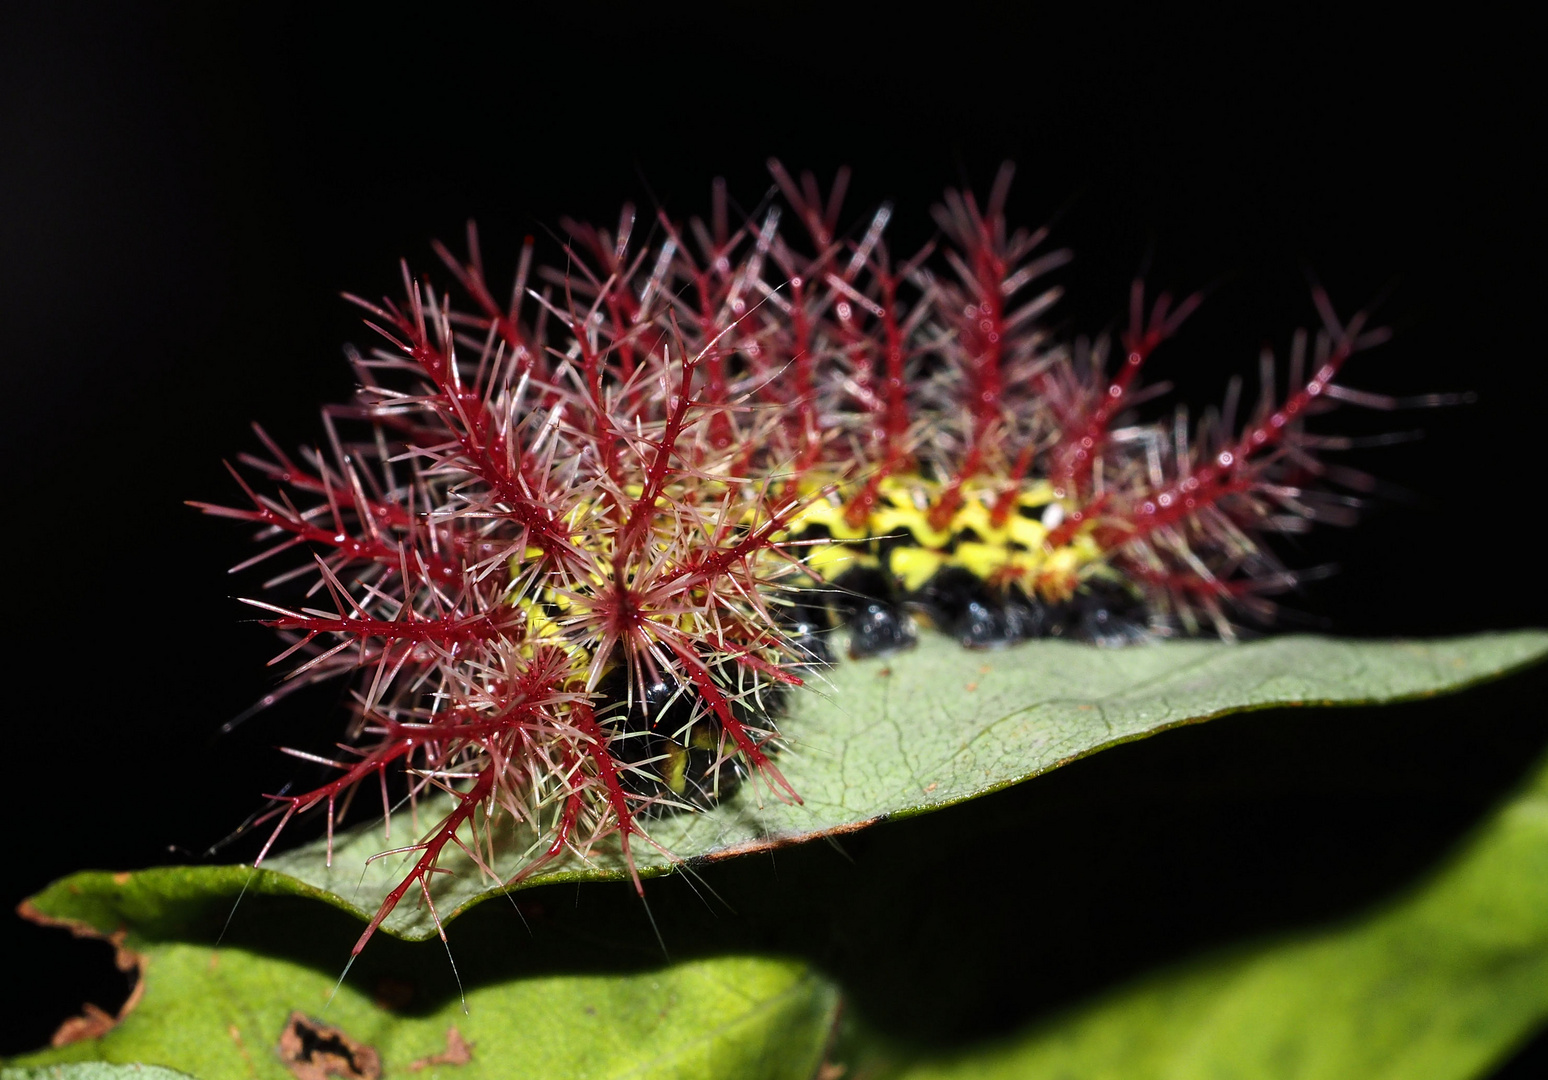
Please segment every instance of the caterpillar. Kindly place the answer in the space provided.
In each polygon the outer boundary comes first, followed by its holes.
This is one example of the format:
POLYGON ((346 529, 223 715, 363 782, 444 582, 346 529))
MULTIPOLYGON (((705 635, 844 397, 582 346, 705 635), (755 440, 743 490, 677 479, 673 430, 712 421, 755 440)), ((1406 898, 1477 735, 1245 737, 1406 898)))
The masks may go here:
POLYGON ((409 889, 424 895, 448 844, 464 849, 491 874, 490 823, 509 818, 533 837, 515 875, 616 842, 633 873, 632 844, 650 844, 651 818, 712 807, 749 782, 782 800, 801 800, 778 769, 778 719, 790 694, 844 651, 857 658, 909 648, 923 627, 979 649, 1056 636, 1108 646, 1205 631, 1224 637, 1273 617, 1272 597, 1298 580, 1267 546, 1270 535, 1350 520, 1363 477, 1318 460, 1337 441, 1308 433, 1304 421, 1340 403, 1383 404, 1337 381, 1347 360, 1385 338, 1359 315, 1343 323, 1318 291, 1319 331, 1294 335, 1283 397, 1267 357, 1259 399, 1242 420, 1240 379, 1220 408, 1148 422, 1135 411, 1163 389, 1142 384, 1142 367, 1199 304, 1132 288, 1128 328, 1114 341, 1061 340, 1044 321, 1061 292, 1045 281, 1068 255, 1006 222, 1007 166, 984 202, 952 190, 934 210, 938 239, 903 260, 888 250, 889 205, 848 234, 839 228, 847 171, 824 194, 810 173, 797 178, 770 162, 778 194, 737 224, 717 182, 708 219, 641 221, 627 205, 613 231, 567 221, 562 265, 538 266, 528 237, 508 300, 494 295, 471 224, 465 257, 434 246, 460 299, 403 269, 402 300, 350 298, 382 341, 370 354, 348 354, 360 386, 352 402, 324 408, 322 445, 292 456, 256 427, 266 453, 240 455, 243 506, 192 505, 257 526, 264 548, 241 568, 295 551, 307 556, 265 584, 303 594, 293 603, 248 599, 288 644, 275 662, 296 659, 284 688, 353 675, 347 757, 308 757, 338 771, 320 788, 274 797, 265 819, 276 822, 257 864, 294 816, 321 807, 329 833, 361 787, 379 787, 386 813, 388 774, 407 776, 410 798, 445 792, 452 809, 408 851, 412 865, 359 938, 356 954, 409 889))

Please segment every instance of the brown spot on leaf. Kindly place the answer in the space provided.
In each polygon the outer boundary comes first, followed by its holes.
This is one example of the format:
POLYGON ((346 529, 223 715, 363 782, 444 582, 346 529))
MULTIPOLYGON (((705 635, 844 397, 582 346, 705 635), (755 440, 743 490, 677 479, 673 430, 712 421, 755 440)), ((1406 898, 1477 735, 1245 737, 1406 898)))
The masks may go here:
POLYGON ((446 1047, 444 1051, 411 1062, 407 1067, 411 1071, 418 1071, 434 1065, 451 1065, 458 1066, 467 1064, 471 1061, 474 1044, 467 1041, 461 1034, 456 1026, 450 1026, 446 1036, 446 1047))
POLYGON ((240 1030, 235 1024, 229 1024, 227 1034, 235 1045, 245 1064, 249 1075, 256 1075, 256 1071, 249 1053, 243 1041, 240 1030))
POLYGON ((129 872, 119 872, 112 875, 112 880, 115 885, 122 886, 127 885, 133 877, 129 872))
POLYGON ((326 1025, 298 1011, 293 1011, 287 1020, 277 1047, 281 1059, 297 1080, 325 1080, 329 1077, 340 1077, 346 1080, 377 1080, 381 1075, 381 1058, 374 1048, 351 1038, 340 1029, 326 1025))

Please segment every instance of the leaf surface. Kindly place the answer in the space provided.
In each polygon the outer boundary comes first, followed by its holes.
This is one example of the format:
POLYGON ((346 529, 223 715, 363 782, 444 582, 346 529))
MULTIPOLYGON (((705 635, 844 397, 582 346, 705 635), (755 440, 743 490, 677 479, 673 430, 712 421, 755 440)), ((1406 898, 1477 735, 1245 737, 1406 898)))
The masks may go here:
MULTIPOLYGON (((1109 651, 1061 641, 1040 641, 999 652, 968 652, 940 635, 923 634, 916 650, 884 659, 840 663, 792 697, 778 766, 804 801, 797 805, 778 801, 761 785, 750 784, 712 812, 679 815, 643 823, 664 854, 637 840, 633 849, 642 875, 665 873, 690 860, 723 858, 935 810, 1007 787, 1114 745, 1235 712, 1285 706, 1383 703, 1448 692, 1532 663, 1548 653, 1548 632, 1534 630, 1425 641, 1351 641, 1290 635, 1242 645, 1183 640, 1109 651)), ((394 815, 390 842, 379 823, 336 836, 331 867, 321 841, 270 858, 256 874, 246 867, 163 868, 130 875, 78 874, 66 881, 98 905, 94 926, 161 918, 180 888, 199 896, 211 889, 311 896, 367 918, 406 871, 406 856, 366 860, 418 838, 407 813, 394 815)), ((434 897, 443 922, 507 889, 480 874, 465 856, 449 849, 434 897)), ((616 849, 557 861, 518 883, 518 888, 561 881, 620 880, 628 871, 616 849)), ((405 901, 383 923, 384 931, 411 940, 425 940, 437 931, 427 908, 405 901)), ((535 840, 530 835, 501 838, 501 870, 514 875, 535 840)), ((419 815, 422 828, 435 822, 434 806, 419 815)))
POLYGON ((305 962, 235 947, 165 941, 143 945, 145 994, 124 1021, 104 1036, 18 1058, 2 1073, 5 1080, 171 1080, 185 1073, 203 1080, 293 1077, 282 1058, 281 1038, 300 1012, 309 1035, 330 1027, 379 1054, 381 1076, 474 1080, 519 1076, 709 1080, 732 1076, 763 1080, 804 1080, 816 1071, 833 1021, 838 993, 798 962, 748 957, 702 960, 645 972, 524 978, 469 988, 465 1014, 455 994, 424 1009, 396 1009, 350 981, 335 990, 335 974, 305 962), (180 1070, 135 1072, 126 1066, 139 1061, 180 1070))
POLYGON ((97 1061, 25 1068, 0 1068, 0 1080, 188 1080, 188 1074, 157 1066, 145 1066, 137 1064, 114 1064, 97 1061))

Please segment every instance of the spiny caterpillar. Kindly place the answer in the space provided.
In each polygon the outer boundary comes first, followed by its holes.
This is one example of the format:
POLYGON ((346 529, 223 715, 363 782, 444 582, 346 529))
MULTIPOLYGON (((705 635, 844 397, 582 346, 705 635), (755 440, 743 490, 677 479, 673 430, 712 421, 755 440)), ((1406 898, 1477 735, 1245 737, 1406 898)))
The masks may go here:
POLYGON ((1034 285, 1067 257, 1005 223, 1006 168, 982 208, 971 194, 949 192, 935 211, 939 240, 899 261, 883 241, 889 206, 850 236, 838 231, 845 172, 825 199, 809 173, 797 182, 775 161, 770 168, 802 238, 781 229, 785 209, 771 203, 735 226, 718 183, 709 221, 657 219, 649 242, 627 206, 614 233, 568 221, 563 265, 535 268, 528 239, 507 304, 491 292, 471 225, 466 261, 436 245, 467 306, 404 272, 405 300, 358 303, 385 346, 351 358, 361 387, 352 403, 323 410, 326 446, 291 458, 258 429, 269 456, 240 458, 278 491, 262 495, 233 470, 251 505, 204 511, 256 523, 271 544, 243 567, 299 547, 312 557, 266 584, 302 583, 309 600, 290 607, 252 599, 302 660, 288 686, 359 672, 344 760, 305 756, 339 770, 322 788, 273 798, 277 824, 258 862, 293 815, 325 805, 329 836, 357 789, 403 771, 413 799, 439 789, 453 809, 409 849, 413 866, 382 903, 355 952, 412 886, 430 903, 430 881, 450 843, 495 877, 491 824, 508 818, 533 836, 517 878, 566 853, 582 858, 610 840, 629 862, 653 815, 708 808, 754 778, 779 799, 800 801, 774 761, 783 699, 835 656, 836 629, 854 657, 909 647, 917 618, 975 648, 1055 635, 1106 645, 1208 628, 1229 639, 1236 617, 1270 618, 1268 596, 1296 580, 1263 544, 1266 535, 1349 518, 1353 500, 1318 485, 1360 479, 1321 463, 1303 421, 1338 402, 1383 403, 1334 382, 1349 357, 1383 339, 1359 317, 1342 324, 1318 292, 1322 331, 1293 339, 1287 397, 1277 398, 1271 357, 1257 404, 1238 426, 1239 380, 1199 422, 1137 420, 1141 366, 1197 305, 1135 290, 1115 361, 1107 341, 1064 343, 1040 321, 1060 292, 1034 285))

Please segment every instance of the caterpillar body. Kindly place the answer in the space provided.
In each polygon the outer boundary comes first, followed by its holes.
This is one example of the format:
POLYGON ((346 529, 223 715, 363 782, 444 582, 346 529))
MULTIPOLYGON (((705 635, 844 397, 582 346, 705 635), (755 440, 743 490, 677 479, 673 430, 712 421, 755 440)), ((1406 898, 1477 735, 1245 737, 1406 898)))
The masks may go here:
POLYGON ((403 301, 357 302, 385 343, 369 355, 350 354, 361 387, 353 402, 324 410, 325 445, 292 458, 258 429, 268 454, 241 459, 277 491, 262 494, 234 469, 248 505, 202 509, 258 524, 268 546, 246 565, 299 548, 311 557, 267 584, 304 588, 306 599, 287 605, 252 599, 300 659, 287 686, 356 673, 348 756, 325 786, 273 800, 274 839, 295 814, 324 807, 330 829, 357 790, 403 770, 413 798, 437 789, 451 796, 453 810, 412 848, 412 868, 385 900, 356 951, 411 887, 424 893, 448 844, 460 846, 496 877, 483 843, 493 820, 513 818, 532 838, 516 877, 566 853, 584 859, 601 843, 647 843, 653 816, 709 808, 752 779, 798 802, 775 761, 783 702, 827 662, 908 648, 923 625, 979 649, 1059 635, 1104 646, 1208 630, 1229 638, 1239 621, 1271 618, 1270 596, 1297 580, 1265 546, 1266 535, 1349 518, 1353 501, 1323 481, 1362 482, 1321 462, 1303 421, 1341 401, 1372 402, 1335 381, 1347 359, 1383 339, 1358 316, 1343 324, 1319 292, 1321 331, 1294 337, 1283 397, 1268 365, 1258 402, 1239 423, 1240 382, 1220 409, 1148 423, 1134 411, 1155 393, 1138 379, 1144 363, 1198 303, 1132 293, 1129 327, 1118 343, 1058 340, 1041 321, 1060 291, 1040 284, 1067 256, 1005 222, 1006 168, 982 207, 971 194, 949 192, 935 211, 939 240, 899 262, 884 241, 890 206, 849 235, 838 231, 845 173, 828 193, 770 163, 782 198, 734 225, 720 184, 709 219, 641 227, 628 207, 613 232, 568 222, 562 267, 536 267, 528 240, 507 302, 492 293, 471 225, 466 259, 436 246, 466 305, 405 272, 403 301))

